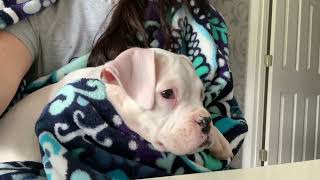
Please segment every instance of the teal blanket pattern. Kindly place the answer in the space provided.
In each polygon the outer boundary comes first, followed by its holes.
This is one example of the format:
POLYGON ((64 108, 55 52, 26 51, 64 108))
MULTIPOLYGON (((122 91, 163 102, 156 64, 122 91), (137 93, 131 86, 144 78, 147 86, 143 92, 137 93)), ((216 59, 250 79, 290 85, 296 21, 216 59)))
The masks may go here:
POLYGON ((110 173, 115 171, 128 179, 146 178, 189 173, 206 172, 214 170, 215 166, 208 166, 207 164, 213 165, 218 162, 213 157, 207 156, 208 152, 197 153, 193 155, 183 156, 179 156, 169 153, 161 153, 155 150, 150 143, 128 128, 107 99, 106 88, 105 84, 99 80, 89 79, 82 79, 64 87, 58 92, 57 96, 45 109, 36 125, 36 133, 39 140, 44 167, 47 177, 54 179, 72 179, 73 176, 80 177, 90 177, 90 179, 103 179, 109 177, 110 173))
MULTIPOLYGON (((206 88, 204 104, 211 114, 213 124, 219 129, 230 143, 233 149, 233 153, 236 154, 241 146, 248 130, 247 124, 243 117, 242 113, 233 94, 233 86, 232 75, 229 66, 228 31, 222 16, 213 7, 209 13, 203 14, 192 0, 190 0, 191 11, 186 7, 178 3, 170 13, 170 23, 174 30, 173 35, 173 42, 169 50, 176 53, 184 54, 189 57, 199 77, 200 77, 206 88)), ((228 168, 231 160, 219 161, 205 151, 191 156, 185 156, 179 157, 172 155, 166 156, 172 162, 184 162, 187 166, 181 165, 186 173, 189 172, 186 167, 192 168, 193 172, 201 172, 224 169, 228 168)), ((74 60, 71 63, 47 76, 25 86, 22 83, 21 93, 17 95, 17 99, 21 98, 23 93, 29 93, 49 84, 57 82, 67 74, 77 69, 86 67, 88 55, 74 60)), ((46 160, 42 165, 29 162, 18 162, 8 163, 0 165, 0 177, 9 177, 13 179, 13 175, 19 175, 19 177, 42 177, 46 176, 46 160), (7 170, 2 172, 1 168, 7 170)), ((149 35, 148 40, 150 47, 164 48, 163 35, 160 28, 159 15, 153 5, 148 7, 146 14, 145 28, 149 35)), ((175 172, 167 171, 165 167, 160 169, 171 175, 183 172, 178 167, 175 172)), ((124 172, 121 168, 115 172, 124 172)), ((126 173, 119 173, 130 177, 126 173)), ((164 161, 162 164, 168 164, 164 161)), ((54 165, 51 164, 54 170, 54 165)), ((46 128, 53 128, 49 126, 46 128)), ((158 167, 151 167, 158 169, 158 167)))
POLYGON ((29 162, 25 164, 17 162, 6 163, 1 165, 4 171, 9 173, 0 174, 0 179, 10 178, 14 179, 25 174, 24 179, 31 178, 66 179, 135 179, 192 173, 211 172, 209 171, 220 169, 219 161, 212 157, 207 150, 191 155, 177 156, 171 153, 162 153, 155 150, 153 146, 133 131, 128 128, 107 99, 106 88, 109 88, 103 82, 97 79, 81 79, 62 87, 54 98, 44 109, 36 125, 36 134, 38 138, 41 152, 42 164, 29 162))

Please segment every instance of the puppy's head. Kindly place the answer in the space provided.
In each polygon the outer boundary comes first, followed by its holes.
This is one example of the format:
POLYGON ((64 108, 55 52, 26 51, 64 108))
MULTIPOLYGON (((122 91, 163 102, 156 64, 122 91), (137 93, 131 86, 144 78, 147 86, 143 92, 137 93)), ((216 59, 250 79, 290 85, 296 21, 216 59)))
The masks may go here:
POLYGON ((129 128, 136 132, 152 144, 158 151, 167 151, 179 155, 193 153, 208 147, 213 144, 212 125, 208 111, 203 107, 204 89, 202 82, 197 76, 189 60, 185 56, 179 55, 160 49, 148 49, 132 48, 122 53, 114 60, 106 64, 100 76, 105 80, 107 84, 120 87, 119 92, 115 93, 118 98, 114 98, 112 103, 129 128))

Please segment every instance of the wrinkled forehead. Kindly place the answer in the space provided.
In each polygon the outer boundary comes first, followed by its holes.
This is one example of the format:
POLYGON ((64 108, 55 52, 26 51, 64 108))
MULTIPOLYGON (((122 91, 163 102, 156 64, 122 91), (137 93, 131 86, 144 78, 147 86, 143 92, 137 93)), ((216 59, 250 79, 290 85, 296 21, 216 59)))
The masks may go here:
POLYGON ((194 89, 202 88, 202 84, 201 81, 196 74, 191 62, 187 57, 183 55, 179 55, 171 52, 160 49, 153 49, 155 50, 155 54, 156 62, 158 67, 157 69, 158 73, 157 71, 158 78, 157 76, 157 81, 162 80, 167 80, 178 81, 176 82, 180 84, 184 84, 184 86, 188 86, 187 88, 191 88, 189 86, 196 87, 198 87, 194 89))
POLYGON ((162 49, 154 48, 153 49, 155 52, 155 57, 158 62, 159 60, 160 65, 164 66, 168 66, 165 69, 165 71, 177 69, 175 70, 180 70, 176 73, 182 72, 180 73, 187 73, 191 75, 195 75, 194 70, 194 69, 191 62, 185 55, 181 55, 170 52, 162 49))

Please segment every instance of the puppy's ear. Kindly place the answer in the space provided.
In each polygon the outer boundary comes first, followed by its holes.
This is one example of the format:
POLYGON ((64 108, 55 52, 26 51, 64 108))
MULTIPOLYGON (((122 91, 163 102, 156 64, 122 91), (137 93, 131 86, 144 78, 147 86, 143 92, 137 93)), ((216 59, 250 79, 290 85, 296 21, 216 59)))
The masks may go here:
POLYGON ((119 55, 112 61, 106 63, 104 68, 101 73, 101 77, 105 82, 109 84, 113 84, 121 86, 126 93, 136 102, 144 109, 149 110, 153 108, 155 96, 156 75, 155 70, 155 54, 153 50, 149 49, 136 48, 132 48, 123 52, 119 55))

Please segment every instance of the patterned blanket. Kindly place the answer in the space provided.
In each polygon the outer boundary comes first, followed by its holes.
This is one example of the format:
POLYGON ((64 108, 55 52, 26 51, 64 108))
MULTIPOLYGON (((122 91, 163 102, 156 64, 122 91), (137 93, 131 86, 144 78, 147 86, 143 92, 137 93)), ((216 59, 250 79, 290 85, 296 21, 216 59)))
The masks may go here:
MULTIPOLYGON (((43 164, 31 162, 15 162, 0 164, 0 179, 35 179, 39 178, 58 179, 66 177, 72 179, 87 178, 91 177, 99 179, 112 178, 137 178, 210 171, 226 169, 231 161, 220 161, 211 156, 205 151, 188 156, 176 156, 172 154, 155 152, 147 143, 125 127, 108 102, 102 99, 106 94, 100 93, 93 99, 91 95, 80 93, 85 91, 102 92, 101 82, 94 80, 83 80, 66 86, 62 89, 57 97, 56 101, 63 104, 59 99, 73 94, 72 108, 59 108, 53 117, 50 108, 55 101, 47 106, 37 124, 36 130, 42 153, 43 164), (86 115, 94 112, 95 121, 85 121, 86 115), (109 107, 106 110, 100 107, 109 107), (105 115, 104 112, 111 112, 105 115)), ((204 104, 210 113, 214 124, 231 144, 235 155, 241 146, 248 128, 236 100, 233 95, 233 85, 232 76, 229 67, 228 31, 222 16, 213 8, 205 14, 199 10, 194 1, 190 0, 191 11, 186 7, 178 4, 169 14, 171 26, 175 29, 173 33, 173 42, 170 51, 188 56, 206 88, 204 104)), ((49 84, 57 82, 66 74, 77 69, 86 67, 88 55, 73 61, 61 69, 26 86, 22 84, 16 100, 24 96, 20 94, 29 93, 49 84)), ((164 48, 163 35, 160 28, 159 15, 151 4, 147 9, 145 27, 149 35, 148 39, 150 47, 164 48)))
POLYGON ((56 2, 56 0, 0 0, 0 29, 2 29, 8 26, 16 23, 30 16, 39 12, 43 9, 51 5, 51 4, 56 2))

